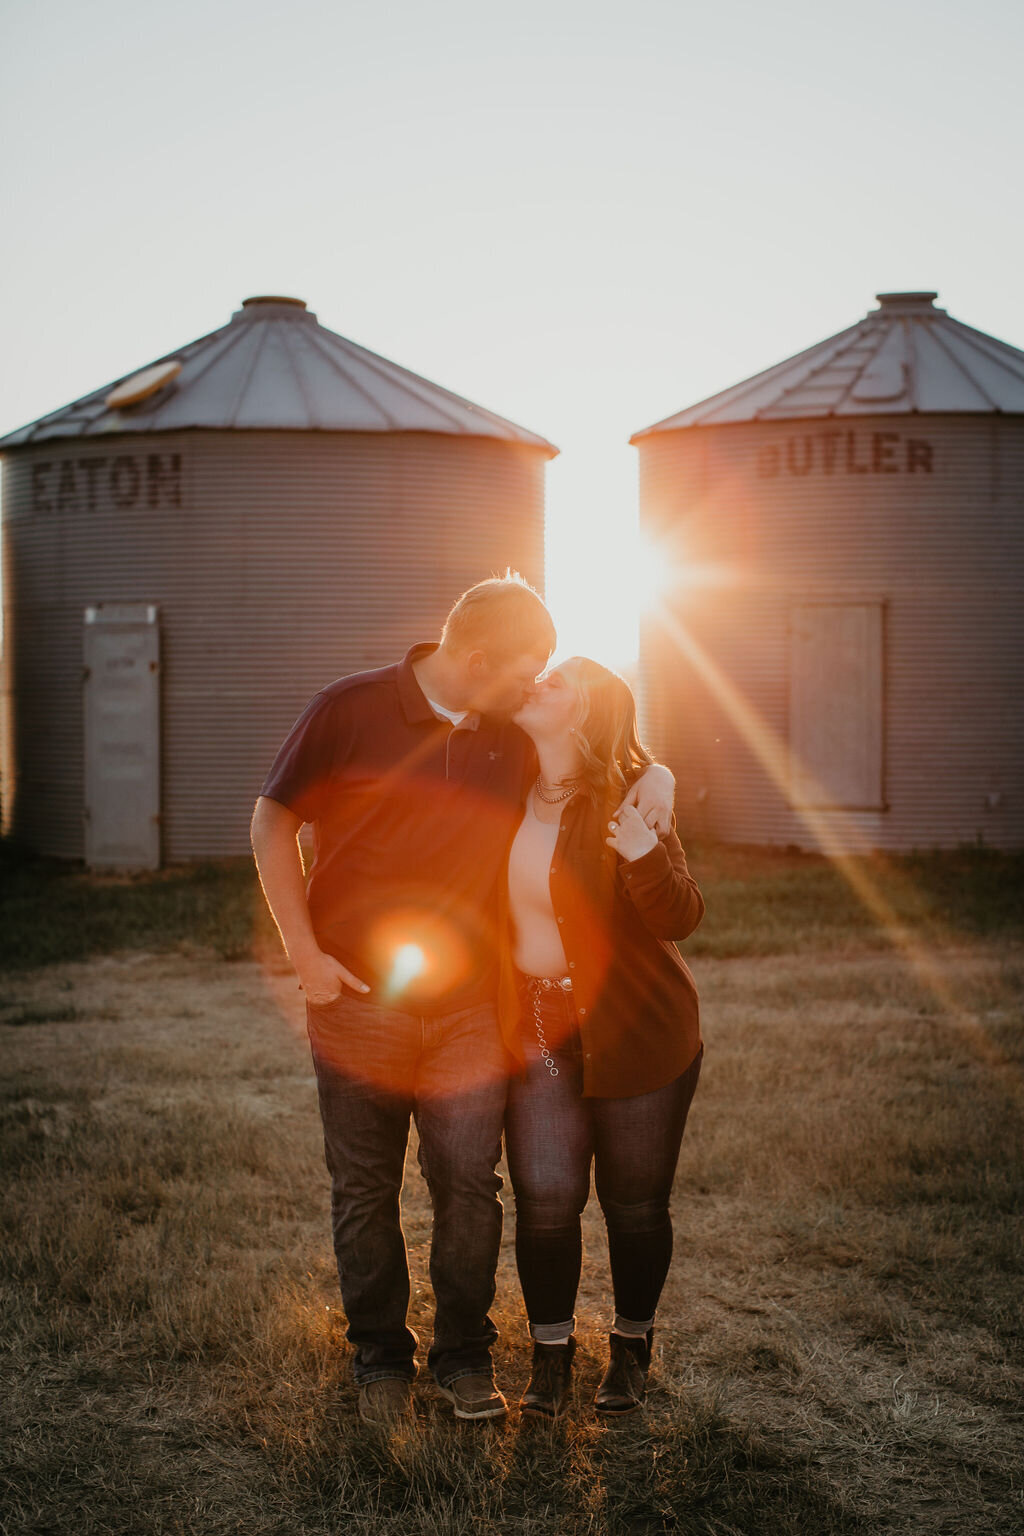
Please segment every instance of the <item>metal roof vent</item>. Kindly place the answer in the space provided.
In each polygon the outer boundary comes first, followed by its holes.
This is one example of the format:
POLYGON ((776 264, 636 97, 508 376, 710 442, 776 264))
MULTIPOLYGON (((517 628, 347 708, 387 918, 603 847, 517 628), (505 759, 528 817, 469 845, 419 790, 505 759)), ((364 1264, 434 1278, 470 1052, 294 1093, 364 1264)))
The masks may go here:
POLYGON ((242 309, 252 306, 267 304, 283 304, 297 307, 303 310, 307 308, 306 302, 296 297, 275 295, 258 295, 247 298, 242 301, 242 309))
POLYGON ((935 308, 934 301, 938 296, 937 291, 879 293, 875 296, 881 308, 889 314, 896 313, 910 313, 916 318, 926 318, 931 314, 939 315, 947 312, 935 308))
POLYGON ((147 400, 172 383, 181 373, 182 363, 177 359, 150 366, 131 376, 115 387, 105 398, 105 405, 112 410, 120 410, 139 404, 147 400))
POLYGON ((258 295, 244 299, 240 309, 232 315, 232 322, 259 320, 295 320, 316 322, 317 318, 315 314, 308 310, 306 301, 293 297, 273 295, 258 295))

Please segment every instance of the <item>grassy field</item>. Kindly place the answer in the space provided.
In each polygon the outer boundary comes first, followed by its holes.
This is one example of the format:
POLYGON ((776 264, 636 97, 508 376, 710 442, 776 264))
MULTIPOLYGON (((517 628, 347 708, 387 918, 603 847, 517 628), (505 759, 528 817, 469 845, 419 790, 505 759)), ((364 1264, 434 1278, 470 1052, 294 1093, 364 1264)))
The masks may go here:
MULTIPOLYGON (((609 1301, 601 1223, 588 1212, 577 1401, 559 1425, 458 1425, 424 1377, 417 1386, 418 1431, 400 1436, 372 1433, 356 1418, 328 1237, 326 1178, 299 995, 278 959, 245 867, 226 865, 133 881, 103 881, 5 855, 0 1040, 4 1055, 0 1440, 0 1528, 6 1533, 235 1533, 251 1536, 498 1536, 581 1536, 585 1533, 938 1533, 1018 1536, 1024 1522, 1021 1302, 1024 1169, 1022 861, 979 852, 863 866, 879 900, 871 916, 820 859, 709 848, 690 855, 710 901, 706 928, 686 947, 702 991, 708 1054, 675 1186, 676 1257, 660 1316, 649 1406, 643 1417, 609 1426, 591 1415, 609 1301)), ((506 1191, 506 1239, 498 1281, 498 1377, 512 1395, 525 1386, 528 1347, 511 1256, 512 1204, 506 1191)), ((429 1337, 428 1201, 411 1162, 404 1208, 415 1286, 413 1326, 429 1337)))
MULTIPOLYGON (((969 937, 1024 941, 1024 854, 1003 854, 979 846, 957 852, 850 861, 854 884, 824 858, 795 851, 688 845, 688 857, 709 900, 709 917, 687 945, 688 955, 730 957, 894 947, 896 924, 910 929, 923 942, 940 945, 969 937), (867 906, 856 886, 869 887, 875 901, 867 906)), ((97 878, 70 864, 24 857, 0 839, 0 970, 22 970, 124 949, 169 950, 208 949, 229 961, 257 956, 271 960, 279 946, 248 858, 166 869, 157 875, 97 878)))

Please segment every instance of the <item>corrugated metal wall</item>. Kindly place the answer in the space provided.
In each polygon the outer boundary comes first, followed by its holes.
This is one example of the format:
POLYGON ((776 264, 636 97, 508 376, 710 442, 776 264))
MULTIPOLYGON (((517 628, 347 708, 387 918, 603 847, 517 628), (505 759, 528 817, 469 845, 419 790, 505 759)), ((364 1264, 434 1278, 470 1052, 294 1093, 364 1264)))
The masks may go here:
POLYGON ((853 422, 797 421, 687 429, 648 436, 640 442, 640 520, 651 536, 671 546, 684 577, 672 600, 673 620, 645 626, 642 664, 649 736, 678 774, 681 823, 690 830, 738 842, 903 850, 975 841, 1006 849, 1024 845, 1024 417, 1020 417, 901 416, 853 422), (884 612, 883 713, 885 810, 819 811, 809 820, 795 811, 789 752, 791 620, 798 606, 830 602, 880 604, 884 612))
POLYGON ((467 586, 512 564, 538 587, 543 587, 544 453, 493 439, 419 434, 246 432, 212 431, 43 444, 9 453, 4 464, 5 712, 8 727, 3 800, 6 830, 46 854, 79 858, 83 852, 82 633, 84 607, 102 601, 159 603, 163 668, 163 858, 171 861, 246 852, 252 802, 282 737, 311 694, 339 675, 396 660, 416 640, 434 638, 454 597, 467 586))

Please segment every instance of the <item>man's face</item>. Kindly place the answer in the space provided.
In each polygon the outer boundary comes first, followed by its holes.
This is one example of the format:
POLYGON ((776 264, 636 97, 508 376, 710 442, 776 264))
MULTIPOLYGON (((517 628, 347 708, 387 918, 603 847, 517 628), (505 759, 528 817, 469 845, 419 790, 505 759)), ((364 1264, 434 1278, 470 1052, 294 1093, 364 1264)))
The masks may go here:
POLYGON ((526 652, 494 666, 480 653, 474 654, 472 707, 488 714, 510 715, 516 712, 530 695, 538 675, 545 670, 548 660, 548 652, 526 652))

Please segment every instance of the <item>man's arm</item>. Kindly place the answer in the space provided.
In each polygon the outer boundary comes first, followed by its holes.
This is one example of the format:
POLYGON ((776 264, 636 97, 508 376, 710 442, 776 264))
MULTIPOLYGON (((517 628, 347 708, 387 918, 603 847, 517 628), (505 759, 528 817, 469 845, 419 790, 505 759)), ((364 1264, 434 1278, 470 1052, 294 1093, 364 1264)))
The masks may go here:
POLYGON ((670 770, 664 765, 654 763, 633 783, 616 814, 620 815, 624 807, 635 806, 644 822, 659 834, 671 832, 673 821, 675 780, 670 770))
POLYGON ((344 984, 360 994, 369 991, 369 987, 331 956, 323 952, 317 943, 307 902, 301 856, 297 839, 303 820, 285 806, 267 796, 261 796, 256 803, 251 825, 251 841, 263 892, 307 1000, 316 1006, 329 1003, 339 996, 344 984))

